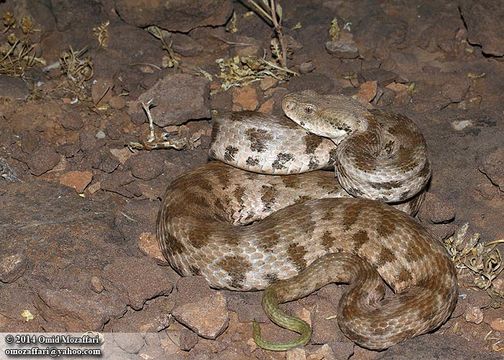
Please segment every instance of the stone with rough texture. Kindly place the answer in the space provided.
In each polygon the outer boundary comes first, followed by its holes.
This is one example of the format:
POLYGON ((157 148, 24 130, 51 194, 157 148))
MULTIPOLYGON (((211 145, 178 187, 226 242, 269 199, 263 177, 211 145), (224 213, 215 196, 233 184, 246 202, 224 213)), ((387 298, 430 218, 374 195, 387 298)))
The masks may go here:
POLYGON ((93 176, 92 172, 88 171, 71 171, 64 174, 60 177, 60 184, 73 188, 79 193, 82 193, 88 185, 92 180, 93 176))
POLYGON ((480 169, 489 179, 493 184, 499 187, 500 191, 504 191, 504 148, 500 147, 488 155, 483 161, 480 169))
POLYGON ((462 2, 461 13, 468 29, 468 40, 470 44, 476 44, 481 46, 483 53, 495 56, 504 56, 504 38, 501 36, 504 31, 504 26, 501 20, 504 15, 504 11, 502 5, 499 1, 489 0, 468 0, 462 2))
POLYGON ((152 99, 155 106, 150 110, 156 125, 163 127, 170 125, 179 125, 191 120, 197 119, 210 118, 209 93, 209 82, 206 78, 184 74, 173 74, 165 77, 159 80, 148 90, 138 97, 138 102, 130 103, 129 112, 132 117, 146 120, 145 115, 140 105, 140 102, 146 103, 152 99))
POLYGON ((11 283, 15 281, 22 276, 27 268, 28 263, 25 257, 21 254, 17 253, 18 254, 6 255, 2 255, 0 258, 0 282, 7 283, 11 283))
POLYGON ((454 207, 446 200, 442 199, 437 195, 433 193, 427 192, 425 196, 424 204, 420 210, 418 216, 421 221, 426 222, 430 222, 436 224, 442 224, 450 222, 454 219, 456 215, 456 211, 454 207))
POLYGON ((117 288, 119 293, 126 298, 125 300, 133 309, 137 310, 141 309, 146 301, 157 296, 169 294, 173 288, 173 284, 169 274, 163 268, 158 266, 155 262, 147 258, 126 257, 116 258, 113 263, 107 266, 104 270, 104 278, 111 282, 113 286, 117 288))
POLYGON ((233 9, 231 0, 212 0, 198 1, 176 0, 167 1, 149 0, 142 1, 141 5, 135 0, 116 0, 115 3, 116 10, 125 22, 141 27, 145 27, 151 25, 156 25, 169 31, 188 32, 195 28, 203 26, 217 26, 225 24, 231 15, 233 9))
POLYGON ((32 174, 36 176, 39 176, 54 168, 60 161, 60 157, 53 149, 49 147, 41 147, 32 154, 28 161, 28 165, 32 174))
POLYGON ((130 157, 127 161, 131 169, 132 175, 137 178, 144 180, 150 180, 155 178, 162 174, 164 167, 163 158, 159 152, 143 152, 130 157))
POLYGON ((209 339, 216 339, 227 327, 229 323, 229 316, 225 298, 223 294, 209 289, 207 283, 201 278, 193 278, 185 287, 183 284, 189 282, 182 279, 177 283, 177 289, 182 289, 182 292, 177 294, 178 302, 172 312, 175 319, 195 332, 200 336, 209 339), (203 282, 205 290, 191 294, 191 284, 193 281, 199 283, 203 282))
POLYGON ((233 91, 233 111, 248 110, 252 111, 256 109, 258 105, 257 93, 255 88, 252 86, 245 86, 240 88, 235 88, 233 91))
POLYGON ((101 330, 105 323, 109 321, 111 317, 119 317, 126 312, 126 308, 123 303, 117 301, 114 297, 98 295, 94 293, 83 296, 83 294, 67 289, 54 290, 41 287, 37 289, 38 298, 36 301, 36 305, 42 317, 48 321, 52 319, 58 319, 59 324, 63 325, 66 331, 82 331, 85 329, 93 331, 97 331, 101 330))

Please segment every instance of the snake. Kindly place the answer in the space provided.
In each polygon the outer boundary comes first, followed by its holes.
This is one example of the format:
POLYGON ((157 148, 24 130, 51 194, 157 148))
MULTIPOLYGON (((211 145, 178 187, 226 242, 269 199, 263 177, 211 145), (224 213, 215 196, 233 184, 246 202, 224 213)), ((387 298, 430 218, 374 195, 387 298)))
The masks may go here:
POLYGON ((404 115, 368 108, 352 98, 344 95, 322 95, 310 90, 287 94, 282 101, 283 117, 251 111, 223 113, 214 117, 209 156, 212 160, 176 178, 166 189, 157 217, 157 236, 163 255, 174 269, 182 276, 201 275, 213 288, 240 291, 264 290, 262 305, 269 318, 278 325, 299 333, 299 337, 287 343, 275 343, 262 338, 259 324, 253 323, 253 338, 259 346, 269 350, 280 351, 307 344, 311 336, 311 328, 306 322, 284 312, 278 304, 302 298, 331 282, 349 284, 337 307, 338 324, 345 336, 360 346, 374 350, 382 350, 408 339, 437 329, 448 319, 456 304, 458 292, 455 268, 442 244, 412 217, 418 210, 431 175, 425 139, 413 121, 404 115))

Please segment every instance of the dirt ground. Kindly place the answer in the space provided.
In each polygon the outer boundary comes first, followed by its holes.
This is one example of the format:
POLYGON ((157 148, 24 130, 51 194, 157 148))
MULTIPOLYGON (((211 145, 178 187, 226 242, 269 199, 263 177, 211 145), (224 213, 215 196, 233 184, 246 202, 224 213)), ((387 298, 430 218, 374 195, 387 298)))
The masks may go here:
MULTIPOLYGON (((89 331, 145 334, 115 345, 123 355, 105 356, 120 359, 502 359, 504 355, 504 275, 501 255, 504 245, 484 245, 504 238, 504 103, 502 99, 504 79, 504 9, 495 0, 385 1, 361 0, 315 0, 281 1, 284 34, 288 47, 287 67, 299 74, 282 80, 267 76, 258 81, 225 90, 221 86, 259 73, 233 57, 271 58, 272 27, 240 2, 224 0, 158 2, 119 0, 0 0, 0 162, 0 332, 76 332, 89 331), (200 277, 181 278, 160 258, 155 238, 155 218, 166 185, 179 175, 206 162, 213 111, 252 110, 281 115, 280 100, 285 93, 304 89, 347 94, 376 107, 406 114, 418 124, 428 144, 434 174, 419 219, 439 240, 446 240, 466 223, 470 226, 463 243, 448 246, 460 268, 460 298, 451 319, 433 334, 421 336, 378 353, 358 347, 342 335, 333 316, 344 286, 330 285, 304 299, 285 305, 289 310, 312 323, 314 333, 310 345, 281 354, 258 349, 252 340, 252 319, 262 322, 265 335, 282 341, 292 336, 269 323, 260 306, 261 294, 212 290, 200 277), (153 100, 152 110, 157 134, 168 133, 168 139, 184 149, 132 150, 126 145, 147 140, 149 133, 147 118, 138 103, 153 100), (480 245, 467 243, 471 233, 481 233, 480 245)), ((278 74, 271 66, 264 71, 278 74)))

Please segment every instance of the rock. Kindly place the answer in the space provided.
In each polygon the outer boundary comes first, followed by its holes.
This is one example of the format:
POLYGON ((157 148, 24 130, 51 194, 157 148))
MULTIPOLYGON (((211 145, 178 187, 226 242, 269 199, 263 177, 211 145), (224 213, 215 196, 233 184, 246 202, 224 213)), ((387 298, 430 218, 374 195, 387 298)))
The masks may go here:
POLYGON ((33 153, 29 159, 27 164, 30 169, 31 173, 36 176, 39 176, 54 168, 60 161, 60 155, 57 154, 54 149, 46 146, 44 146, 33 152, 33 153))
POLYGON ((395 73, 381 68, 369 68, 371 69, 366 69, 359 72, 358 77, 359 82, 376 81, 380 87, 384 87, 397 80, 399 76, 395 73))
POLYGON ((500 147, 494 151, 486 156, 479 168, 489 179, 493 184, 499 187, 500 191, 504 191, 504 147, 500 147))
POLYGON ((418 216, 421 221, 426 222, 430 222, 436 224, 442 224, 450 222, 454 219, 456 215, 456 211, 454 207, 447 201, 442 199, 437 195, 433 193, 427 192, 425 198, 423 205, 420 210, 418 216))
POLYGON ((172 49, 177 53, 185 57, 191 57, 197 55, 203 51, 203 46, 196 41, 191 37, 187 35, 179 33, 174 33, 172 36, 172 49))
POLYGON ((193 332, 186 328, 182 328, 180 334, 179 342, 179 346, 182 350, 187 351, 191 350, 198 342, 199 339, 197 335, 193 332))
POLYGON ((209 339, 216 339, 227 327, 229 323, 229 316, 224 295, 220 292, 211 290, 203 277, 187 277, 180 279, 177 283, 177 287, 176 304, 172 312, 175 319, 195 332, 200 336, 209 339))
POLYGON ((469 306, 466 310, 464 314, 464 317, 467 322, 470 322, 475 324, 479 324, 483 321, 484 315, 481 309, 477 306, 469 306))
MULTIPOLYGON (((115 225, 119 232, 123 235, 125 239, 138 247, 140 237, 148 237, 148 234, 155 234, 156 228, 156 216, 159 209, 159 203, 143 199, 136 201, 127 203, 120 211, 116 212, 115 225)), ((159 249, 159 245, 151 240, 148 242, 159 249)), ((149 246, 144 242, 144 247, 149 248, 149 246)))
POLYGON ((353 38, 352 34, 345 32, 341 32, 340 38, 338 40, 330 41, 326 41, 325 47, 328 53, 336 57, 346 59, 353 59, 359 57, 359 51, 353 38))
POLYGON ((377 86, 377 81, 368 81, 361 84, 358 93, 355 95, 357 100, 363 104, 364 105, 366 105, 372 101, 375 97, 376 96, 378 87, 377 86))
POLYGON ((83 193, 86 188, 92 180, 93 176, 92 171, 71 171, 61 175, 59 180, 60 184, 70 187, 76 190, 77 193, 83 193))
POLYGON ((205 26, 219 26, 225 24, 231 15, 233 10, 232 2, 229 0, 213 0, 201 1, 173 0, 164 2, 149 0, 143 1, 141 7, 136 0, 115 0, 115 6, 116 10, 120 16, 125 22, 141 27, 156 25, 166 30, 186 33, 195 28, 205 26))
POLYGON ((66 331, 74 332, 82 331, 82 329, 87 329, 91 331, 100 331, 106 323, 113 317, 118 317, 122 315, 126 312, 126 305, 113 297, 95 294, 83 296, 83 294, 67 289, 54 290, 41 287, 36 291, 40 299, 36 299, 36 306, 40 312, 42 317, 48 321, 64 325, 66 331))
POLYGON ((151 113, 155 124, 161 127, 172 125, 179 125, 190 120, 207 118, 211 118, 209 103, 209 82, 206 78, 185 74, 168 75, 158 81, 148 90, 138 97, 138 101, 128 103, 129 105, 128 113, 135 118, 146 119, 143 111, 141 107, 140 102, 146 103, 152 99, 155 106, 151 108, 151 113))
POLYGON ((164 257, 161 251, 156 235, 153 233, 148 232, 144 232, 140 234, 138 244, 139 249, 146 255, 151 257, 159 263, 164 264, 168 264, 167 260, 164 257))
POLYGON ((258 57, 262 56, 263 52, 263 46, 262 42, 252 37, 244 36, 235 36, 233 42, 241 43, 246 45, 233 47, 231 54, 231 56, 247 57, 248 56, 254 57, 258 57))
POLYGON ((92 100, 94 105, 98 107, 108 103, 113 95, 112 89, 114 85, 112 79, 96 78, 98 79, 94 79, 91 88, 91 94, 92 100))
POLYGON ((261 79, 259 83, 259 86, 262 91, 265 91, 277 85, 278 84, 278 80, 272 77, 266 77, 262 79, 261 79))
POLYGON ((302 74, 306 74, 312 72, 316 68, 312 61, 306 61, 308 62, 304 62, 299 65, 299 72, 302 74))
POLYGON ((100 182, 100 189, 107 191, 113 192, 129 198, 135 196, 125 187, 136 181, 129 171, 122 171, 118 170, 115 171, 100 182))
POLYGON ((30 93, 26 82, 21 78, 8 76, 2 74, 0 77, 0 98, 4 98, 14 100, 23 100, 27 98, 30 93))
POLYGON ((127 162, 131 170, 133 176, 140 179, 145 180, 150 180, 155 178, 162 174, 164 169, 164 163, 162 155, 160 152, 150 151, 152 152, 144 152, 138 153, 134 156, 130 157, 127 162))
POLYGON ((503 332, 504 332, 504 318, 500 317, 493 319, 490 323, 491 328, 496 331, 503 332))
POLYGON ((307 359, 306 355, 306 351, 302 348, 294 348, 294 349, 287 350, 285 359, 288 360, 305 360, 307 359))
POLYGON ((273 99, 269 99, 263 103, 258 110, 259 112, 267 114, 271 114, 273 110, 274 103, 275 103, 273 99))
POLYGON ((333 342, 329 344, 328 344, 331 348, 333 352, 334 355, 335 353, 335 359, 340 360, 344 360, 349 359, 354 352, 354 343, 347 339, 345 341, 339 342, 333 342))
POLYGON ((256 89, 252 86, 246 86, 242 87, 236 88, 233 91, 233 104, 232 111, 250 110, 254 110, 258 107, 258 102, 256 89))
POLYGON ((333 350, 332 349, 328 344, 325 344, 322 346, 314 352, 311 353, 307 358, 307 360, 336 360, 336 357, 333 350))
POLYGON ((118 347, 128 354, 136 354, 144 347, 145 343, 144 337, 140 334, 131 333, 129 334, 120 334, 123 336, 114 336, 114 340, 118 347))
POLYGON ((499 57, 504 55, 504 39, 501 35, 504 31, 504 25, 501 20, 504 16, 504 11, 500 3, 492 0, 473 1, 462 2, 460 11, 468 30, 468 43, 482 46, 482 53, 499 57))
POLYGON ((103 276, 106 280, 111 282, 114 287, 116 287, 126 303, 136 310, 140 310, 146 301, 160 295, 166 295, 170 293, 173 287, 173 281, 167 272, 153 261, 147 258, 127 257, 121 257, 115 259, 113 263, 105 267, 103 276))
POLYGON ((96 138, 99 139, 105 139, 106 135, 104 131, 102 130, 98 130, 95 135, 96 138))
POLYGON ((14 282, 23 275, 28 267, 28 261, 22 254, 18 253, 10 255, 4 254, 0 257, 0 282, 5 283, 10 283, 14 282))
POLYGON ((288 83, 289 91, 295 92, 299 91, 308 90, 312 90, 316 91, 321 94, 327 94, 332 93, 334 88, 334 81, 325 75, 317 73, 310 73, 305 75, 297 77, 292 78, 288 83))
POLYGON ((262 292, 236 292, 226 291, 227 306, 229 310, 237 314, 239 322, 244 323, 249 323, 255 320, 261 323, 267 323, 269 320, 261 305, 262 296, 262 292))
POLYGON ((84 124, 82 119, 79 115, 74 112, 66 112, 59 116, 58 119, 59 123, 67 130, 79 130, 82 128, 84 124))
POLYGON ((100 278, 96 276, 92 276, 90 282, 90 286, 92 290, 96 293, 101 293, 104 289, 104 287, 102 283, 100 278))
POLYGON ((133 154, 128 148, 124 147, 125 148, 115 149, 113 148, 109 150, 112 155, 122 164, 125 164, 126 162, 133 154))
POLYGON ((120 163, 110 152, 107 148, 103 148, 92 154, 91 157, 93 161, 92 166, 93 168, 98 169, 106 173, 111 173, 115 171, 119 167, 120 163))
POLYGON ((118 110, 123 109, 126 105, 126 101, 124 97, 125 96, 112 96, 109 101, 108 100, 110 106, 114 109, 118 110))
POLYGON ((174 321, 170 314, 174 304, 173 296, 160 296, 150 300, 146 303, 141 311, 137 311, 130 309, 119 319, 115 319, 115 321, 108 324, 107 325, 104 330, 108 333, 157 333, 163 331, 164 335, 171 330, 175 324, 183 328, 183 326, 174 321))

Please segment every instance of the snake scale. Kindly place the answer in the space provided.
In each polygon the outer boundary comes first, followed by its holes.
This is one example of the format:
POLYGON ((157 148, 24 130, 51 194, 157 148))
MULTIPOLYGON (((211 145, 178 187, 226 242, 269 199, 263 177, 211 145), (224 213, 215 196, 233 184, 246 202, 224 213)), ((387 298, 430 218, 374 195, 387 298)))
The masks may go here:
POLYGON ((203 275, 212 287, 242 291, 266 289, 262 306, 274 323, 302 334, 293 343, 277 344, 262 340, 258 326, 254 323, 254 337, 259 346, 273 350, 282 350, 309 342, 311 330, 303 321, 283 313, 277 304, 301 298, 331 282, 350 284, 338 305, 338 323, 345 336, 368 349, 384 349, 404 340, 435 329, 445 322, 455 307, 458 292, 455 270, 442 245, 409 215, 416 212, 422 200, 422 194, 431 174, 424 138, 411 120, 404 116, 366 108, 351 98, 337 95, 319 95, 311 90, 286 95, 281 106, 290 119, 252 112, 236 112, 215 117, 210 156, 221 161, 212 161, 195 169, 173 181, 166 191, 158 216, 157 234, 164 256, 181 275, 203 275), (336 168, 337 182, 332 172, 320 170, 332 166, 336 168), (393 296, 384 296, 387 285, 393 292, 393 296))

